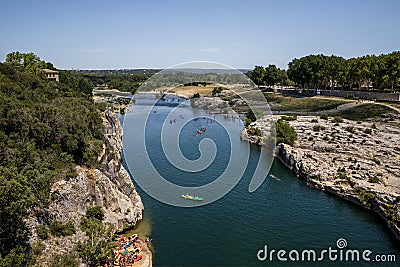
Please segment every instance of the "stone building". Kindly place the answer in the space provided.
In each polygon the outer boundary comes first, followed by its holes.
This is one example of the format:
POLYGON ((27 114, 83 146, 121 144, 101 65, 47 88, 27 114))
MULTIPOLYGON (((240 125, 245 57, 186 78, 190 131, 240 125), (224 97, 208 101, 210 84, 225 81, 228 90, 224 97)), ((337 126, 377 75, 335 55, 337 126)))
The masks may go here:
POLYGON ((48 69, 43 69, 43 71, 47 79, 54 81, 59 82, 59 72, 54 70, 48 69))

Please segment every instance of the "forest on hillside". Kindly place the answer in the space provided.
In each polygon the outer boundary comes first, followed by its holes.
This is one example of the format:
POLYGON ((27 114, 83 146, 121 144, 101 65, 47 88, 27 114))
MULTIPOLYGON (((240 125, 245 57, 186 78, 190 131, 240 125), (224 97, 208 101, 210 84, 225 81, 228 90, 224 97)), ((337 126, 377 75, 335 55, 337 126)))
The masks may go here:
POLYGON ((50 81, 43 76, 43 68, 54 68, 51 63, 46 63, 32 53, 26 54, 15 52, 8 55, 4 63, 0 63, 0 266, 31 266, 35 261, 35 254, 36 248, 29 245, 28 241, 30 234, 24 220, 28 215, 45 216, 51 185, 56 181, 76 176, 75 165, 93 166, 97 165, 97 158, 102 149, 102 120, 99 110, 106 107, 95 104, 92 99, 92 87, 90 81, 81 75, 75 75, 67 71, 60 71, 60 82, 50 81))

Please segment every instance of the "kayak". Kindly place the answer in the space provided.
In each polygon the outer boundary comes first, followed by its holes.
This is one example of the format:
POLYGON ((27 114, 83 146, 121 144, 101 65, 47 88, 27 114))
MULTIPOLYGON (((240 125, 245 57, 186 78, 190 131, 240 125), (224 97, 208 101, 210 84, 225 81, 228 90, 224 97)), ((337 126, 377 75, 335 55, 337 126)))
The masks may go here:
POLYGON ((182 198, 190 200, 198 201, 202 201, 204 199, 201 197, 193 196, 186 194, 187 195, 182 195, 181 194, 182 198))

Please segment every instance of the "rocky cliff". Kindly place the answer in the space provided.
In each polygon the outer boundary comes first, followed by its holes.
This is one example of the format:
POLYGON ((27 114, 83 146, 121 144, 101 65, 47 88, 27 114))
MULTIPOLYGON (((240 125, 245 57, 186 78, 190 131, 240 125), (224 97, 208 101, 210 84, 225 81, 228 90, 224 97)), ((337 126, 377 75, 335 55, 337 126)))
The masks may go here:
MULTIPOLYGON (((284 144, 278 144, 276 151, 276 157, 298 177, 305 180, 309 186, 320 189, 372 211, 386 222, 396 238, 400 240, 400 146, 400 123, 399 118, 359 122, 331 118, 327 120, 314 116, 299 116, 296 120, 288 122, 296 131, 299 138, 294 147, 284 144)), ((257 138, 251 137, 245 138, 247 130, 243 130, 242 137, 254 143, 257 138)), ((252 125, 261 129, 265 123, 262 119, 252 125)), ((281 116, 273 116, 275 120, 281 116)))
POLYGON ((35 230, 38 226, 56 220, 64 223, 69 221, 73 221, 77 230, 75 234, 64 237, 52 237, 43 241, 45 248, 39 259, 45 266, 49 256, 56 254, 62 254, 73 250, 78 241, 83 241, 86 234, 79 230, 79 225, 82 218, 86 213, 87 207, 98 206, 102 207, 104 214, 104 218, 103 222, 113 226, 116 232, 120 232, 125 229, 133 227, 138 221, 142 219, 143 205, 140 197, 136 191, 134 186, 126 169, 123 167, 121 158, 122 152, 122 127, 116 115, 110 111, 106 111, 103 117, 103 124, 105 129, 103 137, 104 144, 103 151, 99 157, 99 168, 89 168, 81 166, 76 167, 78 175, 67 181, 64 180, 54 183, 51 190, 51 200, 48 208, 43 216, 32 217, 28 219, 28 224, 32 229, 34 234, 30 241, 32 245, 38 240, 35 230))
POLYGON ((141 219, 143 207, 140 196, 138 195, 127 171, 122 165, 121 154, 122 156, 122 128, 117 117, 114 113, 107 111, 104 116, 103 123, 105 127, 105 132, 103 138, 104 143, 103 152, 99 157, 100 163, 103 167, 100 169, 90 169, 79 166, 77 168, 78 175, 74 178, 67 181, 60 181, 54 184, 51 191, 51 197, 52 201, 48 210, 54 215, 57 220, 63 221, 74 220, 77 224, 83 215, 85 215, 87 207, 92 206, 101 206, 105 216, 104 222, 113 225, 117 232, 122 231, 135 225, 137 221, 141 219))

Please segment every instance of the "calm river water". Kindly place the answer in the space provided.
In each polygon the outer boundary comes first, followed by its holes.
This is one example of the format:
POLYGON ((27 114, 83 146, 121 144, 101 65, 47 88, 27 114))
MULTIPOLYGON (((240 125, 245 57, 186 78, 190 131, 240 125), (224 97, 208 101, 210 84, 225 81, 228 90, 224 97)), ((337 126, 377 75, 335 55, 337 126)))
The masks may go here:
MULTIPOLYGON (((218 149, 216 160, 206 169, 194 175, 177 169, 170 164, 163 153, 160 136, 160 130, 173 107, 169 106, 159 106, 155 112, 149 116, 146 127, 147 135, 148 153, 157 170, 168 180, 177 184, 188 186, 196 186, 208 183, 217 178, 228 165, 230 146, 238 146, 243 149, 243 156, 247 156, 246 151, 250 145, 250 159, 242 179, 227 195, 215 202, 204 206, 192 208, 184 208, 167 205, 154 199, 137 186, 145 207, 143 222, 139 226, 139 230, 151 236, 154 249, 154 266, 336 266, 340 265, 353 266, 398 266, 399 261, 394 263, 327 261, 327 254, 324 262, 309 262, 279 261, 275 254, 272 260, 259 261, 256 253, 267 245, 269 251, 283 249, 287 251, 313 249, 318 253, 327 248, 338 249, 336 241, 343 237, 347 242, 347 246, 341 250, 357 249, 361 252, 368 249, 373 252, 370 258, 377 254, 395 254, 399 260, 399 251, 395 242, 390 236, 383 223, 368 212, 325 193, 308 187, 276 160, 263 184, 253 193, 248 193, 248 187, 260 154, 259 148, 241 141, 239 133, 243 126, 238 120, 224 119, 228 132, 233 136, 231 144, 225 130, 217 123, 201 118, 206 112, 188 107, 178 108, 178 120, 184 120, 192 117, 201 116, 186 125, 180 133, 179 145, 183 155, 190 159, 197 159, 200 155, 198 144, 202 138, 210 138, 214 140, 218 149), (207 131, 199 136, 194 132, 201 127, 206 127, 207 131)), ((120 117, 124 122, 124 159, 130 168, 135 167, 135 174, 145 177, 149 175, 142 162, 144 156, 129 148, 138 141, 138 132, 144 129, 135 129, 135 121, 145 116, 143 106, 138 102, 130 108, 132 112, 120 117)), ((170 126, 168 121, 164 127, 170 126)))

